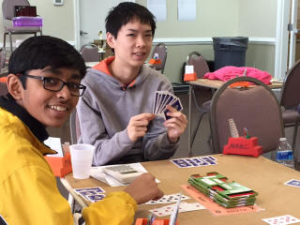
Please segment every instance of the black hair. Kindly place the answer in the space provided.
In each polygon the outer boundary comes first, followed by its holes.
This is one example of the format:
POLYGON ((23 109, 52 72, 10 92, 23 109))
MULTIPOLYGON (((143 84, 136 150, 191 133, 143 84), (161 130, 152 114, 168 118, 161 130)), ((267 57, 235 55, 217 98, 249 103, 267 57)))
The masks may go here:
MULTIPOLYGON (((69 68, 74 69, 79 71, 81 79, 85 76, 86 72, 86 68, 85 63, 80 54, 74 47, 65 41, 61 39, 55 37, 47 36, 37 36, 26 39, 12 54, 9 60, 8 72, 12 74, 25 74, 27 71, 37 69, 43 69, 49 66, 53 69, 65 68, 69 68)), ((20 76, 22 82, 25 89, 26 77, 24 76, 20 76)))
POLYGON ((118 5, 110 10, 106 18, 106 32, 108 32, 112 34, 115 38, 117 38, 118 32, 121 28, 124 24, 125 25, 132 20, 135 19, 139 20, 141 23, 150 25, 152 30, 152 34, 154 37, 156 27, 155 18, 155 16, 145 7, 136 3, 128 2, 123 2, 118 5))

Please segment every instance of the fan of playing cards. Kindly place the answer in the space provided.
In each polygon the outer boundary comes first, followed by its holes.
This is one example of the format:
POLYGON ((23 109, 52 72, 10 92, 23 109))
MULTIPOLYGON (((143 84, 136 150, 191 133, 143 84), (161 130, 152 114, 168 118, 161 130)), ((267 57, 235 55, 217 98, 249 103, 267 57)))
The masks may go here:
POLYGON ((180 99, 171 93, 167 91, 156 91, 155 94, 155 98, 153 110, 153 113, 157 115, 158 116, 162 117, 166 120, 171 118, 167 115, 167 114, 169 110, 167 108, 166 110, 166 105, 169 105, 179 111, 183 110, 182 103, 181 105, 180 99))

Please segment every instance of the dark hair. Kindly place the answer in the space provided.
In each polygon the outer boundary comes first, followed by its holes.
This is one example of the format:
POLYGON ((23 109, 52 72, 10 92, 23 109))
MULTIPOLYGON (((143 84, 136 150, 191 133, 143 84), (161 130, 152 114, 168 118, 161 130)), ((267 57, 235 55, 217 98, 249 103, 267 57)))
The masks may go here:
MULTIPOLYGON (((80 54, 75 48, 65 41, 61 39, 49 36, 37 36, 26 39, 12 54, 9 60, 9 65, 8 72, 14 74, 23 74, 30 70, 39 69, 43 69, 49 65, 52 69, 67 68, 71 68, 80 71, 81 80, 85 76, 86 72, 86 68, 85 63, 80 54)), ((24 76, 20 76, 22 77, 22 82, 25 89, 25 83, 24 76)))
POLYGON ((154 37, 156 27, 155 18, 153 14, 145 7, 141 5, 135 3, 129 2, 123 2, 118 5, 110 10, 107 17, 106 18, 106 32, 108 32, 112 34, 116 39, 117 37, 118 31, 120 30, 123 25, 125 25, 132 20, 135 19, 139 20, 141 23, 150 25, 152 30, 152 34, 154 37))

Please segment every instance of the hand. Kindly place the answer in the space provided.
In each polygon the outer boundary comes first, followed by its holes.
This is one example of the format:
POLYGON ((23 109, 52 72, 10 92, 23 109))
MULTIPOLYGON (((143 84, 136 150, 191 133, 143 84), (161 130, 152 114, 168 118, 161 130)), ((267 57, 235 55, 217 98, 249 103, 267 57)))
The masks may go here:
POLYGON ((141 204, 146 202, 150 200, 157 200, 161 198, 164 194, 158 187, 158 186, 155 181, 155 177, 149 173, 145 173, 140 176, 133 181, 124 191, 131 195, 135 200, 137 204, 141 204))
POLYGON ((138 138, 142 137, 146 134, 149 123, 155 116, 154 114, 150 113, 143 113, 132 117, 131 118, 127 127, 127 131, 129 138, 132 142, 135 142, 138 138))
POLYGON ((186 116, 182 113, 178 111, 174 108, 169 105, 166 106, 166 108, 170 111, 166 114, 171 117, 171 118, 165 121, 164 124, 167 129, 167 132, 169 141, 174 143, 177 142, 177 141, 180 136, 185 130, 188 122, 186 116))

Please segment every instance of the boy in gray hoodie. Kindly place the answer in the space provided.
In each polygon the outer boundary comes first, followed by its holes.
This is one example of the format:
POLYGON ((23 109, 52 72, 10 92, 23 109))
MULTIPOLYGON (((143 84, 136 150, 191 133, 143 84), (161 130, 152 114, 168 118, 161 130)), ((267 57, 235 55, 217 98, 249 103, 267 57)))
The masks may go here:
POLYGON ((148 9, 136 3, 124 2, 113 8, 109 13, 106 19, 107 43, 114 51, 115 56, 105 59, 88 71, 83 83, 87 87, 86 94, 80 99, 77 109, 80 123, 81 135, 79 142, 93 144, 96 148, 93 162, 96 166, 110 164, 129 163, 170 158, 175 152, 178 147, 179 138, 187 126, 186 115, 167 105, 169 119, 165 121, 153 114, 154 96, 155 91, 166 91, 173 92, 171 83, 164 75, 150 68, 144 64, 151 50, 154 33, 156 28, 154 17, 148 9))

